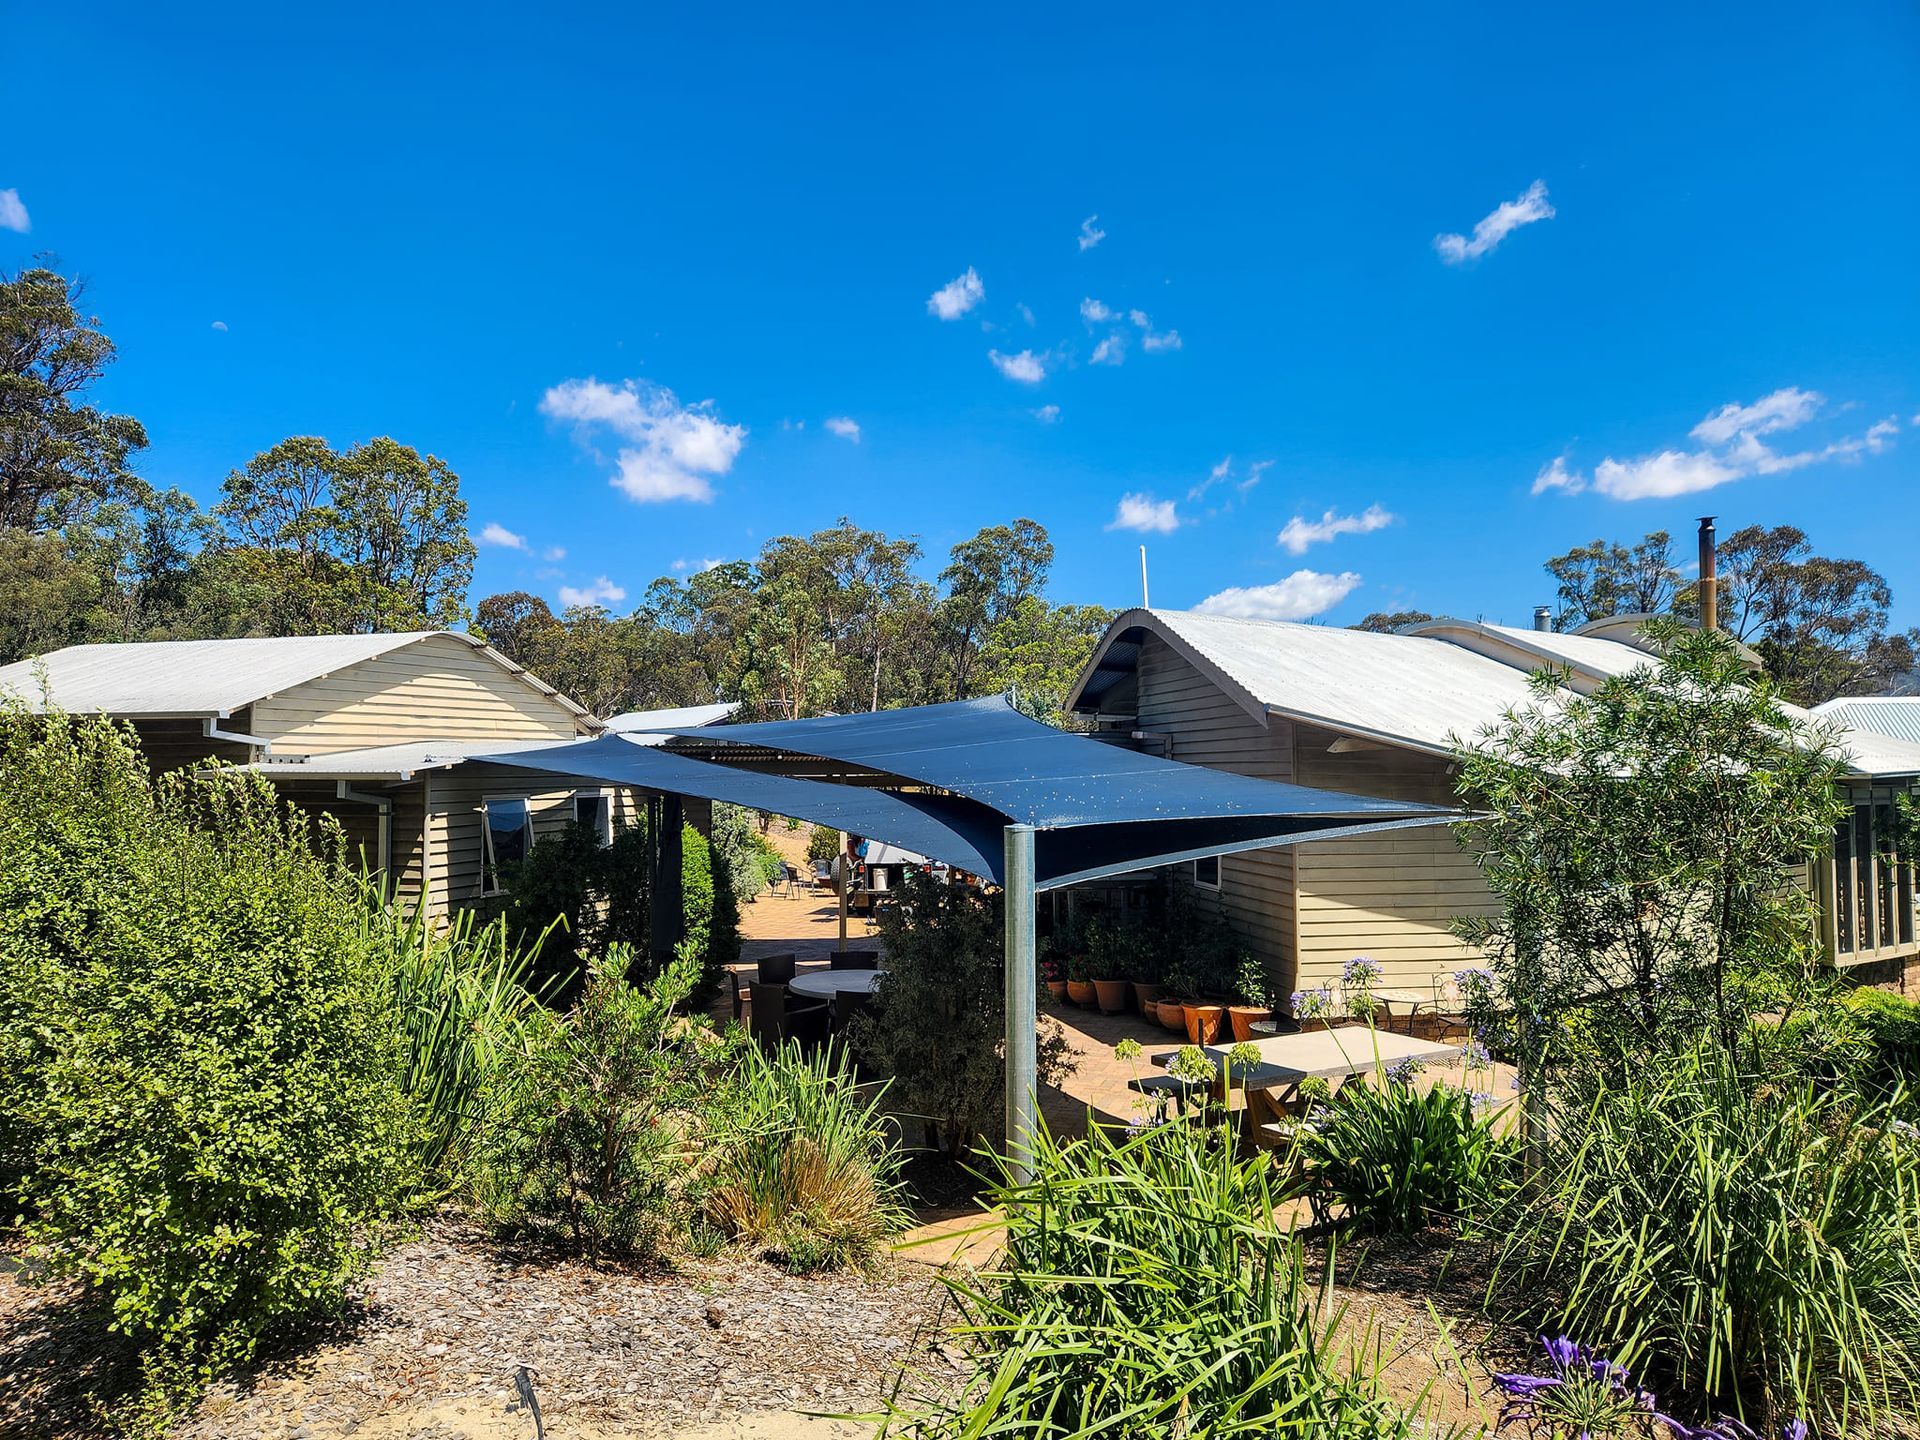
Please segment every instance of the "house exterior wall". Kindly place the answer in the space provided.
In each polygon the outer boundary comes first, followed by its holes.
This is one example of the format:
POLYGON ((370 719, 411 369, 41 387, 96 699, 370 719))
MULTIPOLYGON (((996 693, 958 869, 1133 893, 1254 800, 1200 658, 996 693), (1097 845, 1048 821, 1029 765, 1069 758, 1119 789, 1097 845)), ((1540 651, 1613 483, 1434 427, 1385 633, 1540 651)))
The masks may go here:
MULTIPOLYGON (((1497 915, 1501 908, 1451 826, 1433 826, 1296 846, 1299 923, 1295 989, 1333 981, 1353 956, 1366 954, 1382 965, 1382 987, 1427 990, 1437 976, 1481 962, 1480 953, 1449 934, 1452 920, 1463 915, 1497 915)), ((1304 725, 1295 728, 1298 783, 1328 790, 1437 805, 1456 804, 1451 763, 1444 757, 1381 744, 1334 754, 1336 733, 1304 725)))
POLYGON ((400 649, 348 666, 336 673, 291 688, 252 707, 251 732, 272 741, 276 755, 321 755, 374 746, 429 740, 568 740, 578 734, 577 716, 554 696, 546 695, 464 641, 448 636, 432 636, 400 649))
MULTIPOLYGON (((142 752, 154 774, 198 766, 212 759, 243 764, 254 758, 253 748, 234 742, 214 740, 206 737, 201 720, 138 720, 131 722, 140 741, 142 752)), ((219 724, 219 728, 238 733, 248 733, 249 713, 243 711, 219 724)))
MULTIPOLYGON (((1136 728, 1148 735, 1142 746, 1172 759, 1280 782, 1295 781, 1291 722, 1280 716, 1254 717, 1158 636, 1149 636, 1140 655, 1136 728)), ((1282 992, 1290 988, 1295 947, 1295 847, 1280 847, 1221 857, 1219 898, 1224 914, 1282 992)))
POLYGON ((422 875, 426 881, 430 914, 441 915, 454 908, 468 906, 483 898, 484 856, 482 845, 483 805, 488 799, 523 798, 528 799, 535 842, 561 834, 572 820, 572 798, 583 791, 604 790, 613 798, 613 822, 616 830, 639 822, 645 807, 635 791, 623 788, 570 783, 477 764, 469 764, 425 776, 416 786, 421 793, 422 853, 420 861, 402 880, 401 900, 417 900, 422 875))

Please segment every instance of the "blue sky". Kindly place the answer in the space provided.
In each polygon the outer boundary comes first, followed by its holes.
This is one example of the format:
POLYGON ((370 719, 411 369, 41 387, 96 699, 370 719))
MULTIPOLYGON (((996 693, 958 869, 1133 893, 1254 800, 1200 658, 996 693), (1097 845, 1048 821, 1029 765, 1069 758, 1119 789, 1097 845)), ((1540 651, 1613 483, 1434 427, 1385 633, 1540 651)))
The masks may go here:
POLYGON ((224 473, 289 433, 395 437, 446 458, 461 474, 474 519, 522 542, 483 547, 474 589, 639 595, 649 580, 836 519, 922 538, 933 560, 980 525, 1031 514, 1055 535, 1057 598, 1120 605, 1138 600, 1138 543, 1149 545, 1155 603, 1343 621, 1405 606, 1520 623, 1551 593, 1539 562, 1575 543, 1669 527, 1689 549, 1694 517, 1801 525, 1823 552, 1863 557, 1889 576, 1902 623, 1920 623, 1919 19, 1908 4, 1838 6, 974 7, 177 7, 5 5, 8 111, 0 167, 0 266, 49 252, 81 275, 123 356, 100 398, 149 426, 148 476, 211 500, 224 473))

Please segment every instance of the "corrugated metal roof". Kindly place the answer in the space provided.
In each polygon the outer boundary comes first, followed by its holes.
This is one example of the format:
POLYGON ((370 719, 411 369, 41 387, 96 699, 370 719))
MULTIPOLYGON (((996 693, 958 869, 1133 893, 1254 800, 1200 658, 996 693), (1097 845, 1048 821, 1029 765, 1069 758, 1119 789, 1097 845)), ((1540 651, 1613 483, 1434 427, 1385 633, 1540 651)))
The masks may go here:
POLYGON ((411 742, 304 757, 271 757, 244 767, 277 780, 387 779, 405 780, 420 772, 447 769, 463 763, 473 755, 542 750, 574 744, 575 740, 546 740, 515 743, 496 739, 411 742))
POLYGON ((661 732, 675 728, 706 727, 720 724, 732 717, 740 707, 739 702, 725 702, 716 704, 641 711, 629 711, 613 716, 605 722, 607 731, 638 743, 656 745, 663 743, 667 737, 661 732))
POLYGON ((1401 634, 1442 640, 1485 655, 1489 651, 1478 641, 1514 647, 1532 657, 1540 667, 1561 666, 1589 679, 1602 680, 1657 663, 1657 657, 1626 643, 1587 636, 1447 618, 1440 618, 1407 627, 1401 634))
POLYGON ((1828 701, 1814 708, 1812 713, 1824 720, 1842 725, 1853 731, 1864 731, 1920 746, 1920 696, 1877 696, 1873 697, 1849 697, 1828 701))
POLYGON ((1471 739, 1510 709, 1533 699, 1527 673, 1458 646, 1416 637, 1280 622, 1157 610, 1130 611, 1115 621, 1112 633, 1123 634, 1129 623, 1149 625, 1172 640, 1204 669, 1213 668, 1254 705, 1342 732, 1375 737, 1436 752, 1450 751, 1454 738, 1471 739))
POLYGON ((447 630, 382 634, 307 636, 94 644, 66 647, 38 658, 0 667, 0 686, 37 710, 42 701, 41 671, 55 704, 71 713, 103 713, 120 717, 223 716, 307 682, 438 635, 446 635, 483 652, 503 668, 585 719, 588 712, 472 635, 447 630))

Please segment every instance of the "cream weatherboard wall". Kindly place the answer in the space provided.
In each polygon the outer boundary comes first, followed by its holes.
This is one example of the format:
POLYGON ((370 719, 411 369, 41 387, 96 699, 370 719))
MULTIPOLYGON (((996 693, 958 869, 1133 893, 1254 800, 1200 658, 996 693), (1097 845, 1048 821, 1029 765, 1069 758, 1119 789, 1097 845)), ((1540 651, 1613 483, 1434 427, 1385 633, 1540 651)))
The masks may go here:
POLYGON ((545 693, 528 677, 508 670, 483 651, 452 635, 430 635, 416 642, 291 688, 251 706, 250 732, 272 741, 276 755, 317 755, 413 741, 490 739, 511 740, 569 739, 581 732, 580 717, 556 696, 545 693))
MULTIPOLYGON (((1335 979, 1349 958, 1367 953, 1383 965, 1385 985, 1425 990, 1436 977, 1478 962, 1479 954, 1449 933, 1455 916, 1498 913, 1498 905, 1450 827, 1431 827, 1225 856, 1220 864, 1220 902, 1229 921, 1285 991, 1335 979)), ((1135 725, 1142 747, 1184 762, 1343 792, 1437 804, 1455 804, 1448 760, 1412 749, 1349 740, 1343 752, 1333 750, 1341 735, 1270 713, 1256 714, 1156 634, 1141 640, 1135 725)))
POLYGON ((572 820, 575 795, 599 790, 612 798, 613 825, 618 829, 638 822, 643 808, 635 792, 622 788, 558 783, 551 777, 530 777, 513 771, 482 765, 463 765, 452 770, 432 773, 420 781, 421 860, 412 867, 412 889, 403 891, 403 899, 418 894, 419 874, 425 874, 431 911, 435 913, 470 904, 484 896, 483 805, 490 799, 526 798, 535 842, 561 834, 572 820))

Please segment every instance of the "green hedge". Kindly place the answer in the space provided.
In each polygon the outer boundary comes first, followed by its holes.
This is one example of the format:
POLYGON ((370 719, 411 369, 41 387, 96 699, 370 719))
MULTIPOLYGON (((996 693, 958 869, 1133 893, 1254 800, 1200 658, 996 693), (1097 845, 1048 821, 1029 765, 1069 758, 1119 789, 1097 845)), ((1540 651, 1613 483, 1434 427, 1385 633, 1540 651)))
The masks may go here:
POLYGON ((1911 1090, 1920 1085, 1920 1004, 1879 989, 1865 988, 1853 992, 1847 999, 1847 1009, 1866 1035, 1870 1048, 1865 1079, 1887 1090, 1902 1083, 1911 1090))

